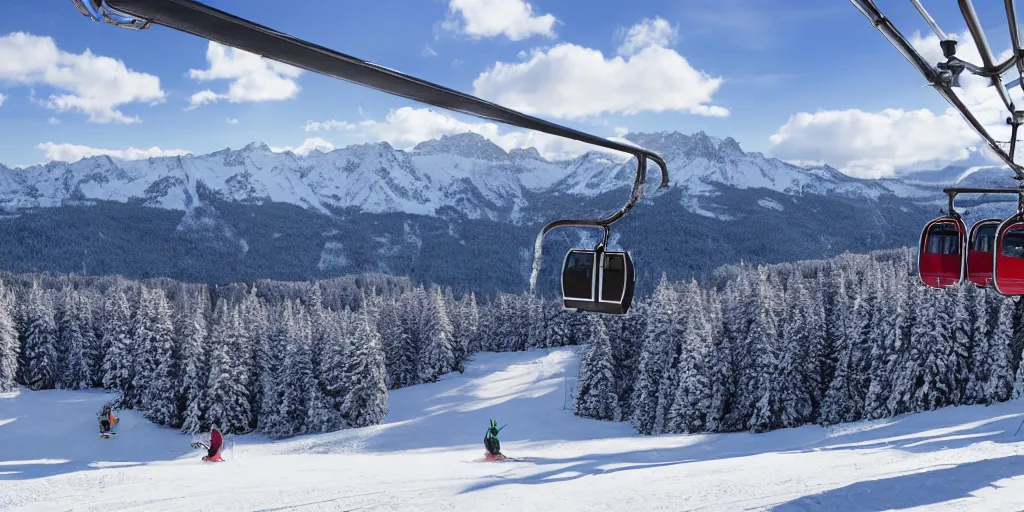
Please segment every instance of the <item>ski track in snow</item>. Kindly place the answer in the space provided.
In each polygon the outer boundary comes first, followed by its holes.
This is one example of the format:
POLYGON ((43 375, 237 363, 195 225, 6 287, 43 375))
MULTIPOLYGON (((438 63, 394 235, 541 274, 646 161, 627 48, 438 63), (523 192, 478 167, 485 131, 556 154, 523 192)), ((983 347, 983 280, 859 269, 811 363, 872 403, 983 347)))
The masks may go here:
POLYGON ((382 425, 271 442, 257 434, 225 438, 224 464, 202 463, 202 451, 189 448, 192 437, 150 423, 133 411, 123 411, 114 439, 99 439, 95 413, 113 395, 100 391, 24 391, 0 396, 0 510, 248 510, 358 510, 362 511, 433 510, 581 510, 672 511, 749 510, 865 512, 879 510, 1024 510, 1024 434, 1012 435, 1024 417, 1024 402, 1017 400, 991 406, 970 406, 832 427, 807 426, 764 433, 638 436, 628 424, 581 419, 564 409, 565 377, 574 378, 578 364, 574 347, 501 354, 477 353, 464 374, 449 374, 436 383, 391 391, 389 419, 382 425), (501 433, 503 453, 526 461, 481 464, 483 436, 489 417, 509 426, 501 433))

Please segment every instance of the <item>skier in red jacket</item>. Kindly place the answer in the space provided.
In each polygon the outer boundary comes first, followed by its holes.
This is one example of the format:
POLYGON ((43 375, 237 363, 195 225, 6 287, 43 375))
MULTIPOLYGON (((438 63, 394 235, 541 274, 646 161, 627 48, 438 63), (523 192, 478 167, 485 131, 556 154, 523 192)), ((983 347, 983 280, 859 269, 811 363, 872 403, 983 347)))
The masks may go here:
POLYGON ((211 429, 209 446, 203 443, 195 442, 191 445, 195 448, 202 447, 207 448, 208 454, 201 459, 204 461, 219 462, 224 460, 221 457, 220 453, 223 446, 223 439, 221 433, 216 428, 211 429))

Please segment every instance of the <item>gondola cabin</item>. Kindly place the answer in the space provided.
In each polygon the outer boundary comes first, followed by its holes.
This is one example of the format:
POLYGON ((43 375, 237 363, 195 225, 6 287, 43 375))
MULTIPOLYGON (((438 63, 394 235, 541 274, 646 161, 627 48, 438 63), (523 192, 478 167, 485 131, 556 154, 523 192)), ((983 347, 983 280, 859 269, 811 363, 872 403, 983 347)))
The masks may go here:
POLYGON ((926 285, 937 288, 943 288, 953 286, 961 282, 963 278, 964 259, 963 248, 966 231, 965 225, 960 218, 944 217, 930 221, 923 230, 920 243, 919 254, 919 273, 921 281, 926 285))
POLYGON ((562 281, 563 307, 573 309, 610 314, 625 314, 630 306, 634 295, 635 277, 633 263, 628 253, 574 249, 569 251, 563 264, 562 281))
POLYGON ((988 287, 992 285, 994 262, 994 256, 995 238, 998 227, 1002 223, 1002 219, 984 219, 975 223, 970 232, 968 239, 967 262, 967 271, 969 280, 976 285, 982 287, 988 287))
POLYGON ((994 260, 994 284, 997 291, 1004 295, 1024 295, 1024 217, 1018 214, 1003 222, 997 230, 996 254, 994 260))

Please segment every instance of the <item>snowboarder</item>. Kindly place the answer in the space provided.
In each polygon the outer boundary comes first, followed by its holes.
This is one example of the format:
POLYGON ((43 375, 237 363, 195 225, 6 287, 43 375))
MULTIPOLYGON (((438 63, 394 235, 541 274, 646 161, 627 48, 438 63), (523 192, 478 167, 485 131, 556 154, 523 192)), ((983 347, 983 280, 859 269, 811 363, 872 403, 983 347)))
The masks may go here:
POLYGON ((104 408, 99 417, 100 427, 100 433, 101 437, 108 438, 113 434, 112 429, 113 425, 117 424, 119 419, 114 416, 111 408, 108 406, 104 408))
POLYGON ((487 450, 486 457, 489 460, 499 460, 504 458, 500 451, 500 442, 498 438, 498 434, 507 424, 499 428, 498 428, 495 420, 490 419, 490 426, 485 435, 484 441, 486 452, 487 450))
POLYGON ((223 461, 220 454, 223 444, 223 439, 221 433, 216 428, 212 428, 210 434, 210 440, 208 445, 200 442, 192 442, 192 448, 206 448, 208 452, 207 455, 202 457, 202 461, 219 462, 223 461))

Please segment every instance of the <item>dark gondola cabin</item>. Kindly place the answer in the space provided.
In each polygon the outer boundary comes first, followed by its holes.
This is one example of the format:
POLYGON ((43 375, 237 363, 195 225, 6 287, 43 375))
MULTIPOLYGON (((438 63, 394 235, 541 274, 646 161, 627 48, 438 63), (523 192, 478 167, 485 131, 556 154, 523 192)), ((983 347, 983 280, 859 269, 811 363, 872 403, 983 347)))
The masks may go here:
POLYGON ((1003 219, 984 219, 975 223, 968 238, 967 271, 969 280, 976 285, 982 287, 988 287, 992 285, 994 261, 994 252, 996 232, 1003 219))
POLYGON ((1002 223, 997 232, 997 238, 996 253, 994 265, 994 284, 997 291, 1004 295, 1024 295, 1024 221, 1019 214, 1002 223))
POLYGON ((943 288, 953 286, 961 282, 963 275, 964 262, 963 257, 963 244, 966 233, 966 228, 963 221, 958 218, 945 217, 934 220, 928 223, 922 233, 919 251, 919 273, 921 281, 926 285, 937 288, 943 288))
POLYGON ((572 309, 611 314, 623 314, 627 312, 633 299, 635 276, 632 260, 626 252, 601 252, 590 250, 570 250, 563 265, 562 280, 563 307, 572 309))

